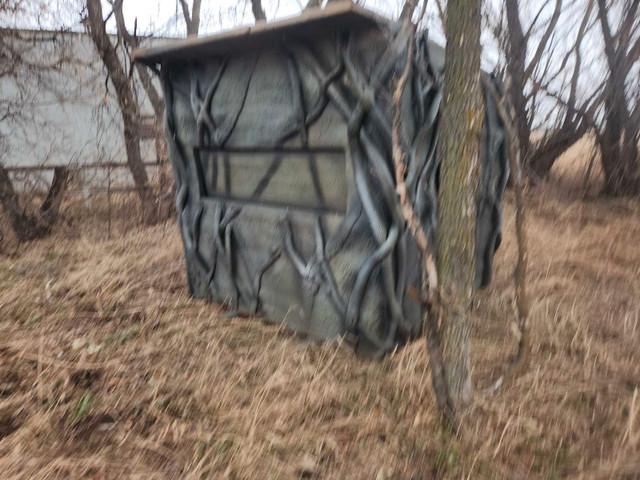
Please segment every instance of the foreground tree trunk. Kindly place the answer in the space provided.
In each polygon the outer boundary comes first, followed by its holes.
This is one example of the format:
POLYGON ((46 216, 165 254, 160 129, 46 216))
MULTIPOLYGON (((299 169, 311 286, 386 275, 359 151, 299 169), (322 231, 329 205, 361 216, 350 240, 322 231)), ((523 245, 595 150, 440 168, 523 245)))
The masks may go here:
POLYGON ((472 393, 470 359, 471 299, 473 289, 476 195, 483 110, 480 87, 480 42, 481 8, 480 0, 450 0, 448 4, 446 27, 447 36, 444 88, 444 101, 441 114, 440 145, 440 177, 437 240, 437 261, 441 290, 442 320, 441 341, 445 374, 449 394, 455 410, 461 410, 471 399, 472 393))
POLYGON ((146 223, 154 223, 156 210, 154 204, 154 196, 149 185, 146 170, 143 163, 140 149, 139 108, 133 90, 132 84, 121 63, 117 53, 106 32, 101 4, 101 0, 87 0, 87 30, 108 72, 116 93, 123 121, 125 146, 127 157, 127 162, 135 183, 137 193, 142 205, 143 219, 146 223))

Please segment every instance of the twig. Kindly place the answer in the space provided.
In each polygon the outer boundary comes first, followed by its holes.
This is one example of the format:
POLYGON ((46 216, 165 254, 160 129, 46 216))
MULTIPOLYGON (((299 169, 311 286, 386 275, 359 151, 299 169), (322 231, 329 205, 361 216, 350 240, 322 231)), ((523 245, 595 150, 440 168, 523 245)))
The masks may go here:
POLYGON ((507 80, 504 93, 501 97, 492 83, 483 77, 483 83, 493 97, 499 114, 507 132, 507 140, 509 161, 514 181, 516 209, 515 229, 518 251, 518 256, 514 274, 515 296, 518 319, 519 340, 517 356, 514 361, 507 365, 505 372, 490 388, 490 393, 497 391, 505 382, 519 376, 528 366, 531 348, 529 330, 529 306, 526 293, 526 282, 528 259, 527 241, 525 227, 525 214, 523 192, 522 172, 518 139, 513 121, 513 115, 508 112, 505 104, 510 84, 509 80, 507 80))
POLYGON ((42 377, 42 365, 43 349, 44 337, 41 333, 38 352, 37 363, 37 392, 38 402, 42 403, 44 396, 41 375, 42 377))
POLYGON ((111 167, 109 166, 108 165, 107 170, 108 181, 107 186, 108 211, 108 232, 107 237, 109 241, 111 238, 111 182, 111 167))
POLYGON ((440 19, 442 28, 444 33, 446 34, 446 9, 443 7, 442 0, 436 0, 436 3, 438 11, 438 15, 440 19))
MULTIPOLYGON (((402 149, 401 140, 402 117, 401 112, 403 94, 410 75, 414 59, 414 48, 416 24, 412 20, 412 11, 404 17, 405 27, 410 30, 405 67, 401 76, 396 83, 393 95, 392 149, 395 171, 396 190, 404 218, 421 253, 424 263, 422 295, 409 291, 410 295, 416 298, 426 309, 424 320, 427 345, 432 375, 432 382, 438 405, 445 417, 450 423, 455 432, 458 428, 456 417, 448 391, 442 360, 442 353, 438 337, 438 327, 441 315, 440 295, 436 265, 433 253, 429 247, 427 237, 410 201, 405 180, 406 172, 405 155, 402 149)), ((424 0, 417 24, 421 21, 426 10, 427 0, 424 0)))
POLYGON ((589 184, 593 167, 596 160, 597 154, 597 148, 594 147, 584 178, 583 185, 583 191, 582 198, 585 200, 589 189, 589 184))
POLYGON ((71 362, 52 358, 39 354, 35 354, 24 351, 13 353, 16 358, 36 363, 38 365, 47 365, 72 370, 97 370, 108 369, 112 371, 125 371, 124 367, 121 366, 112 361, 102 363, 80 362, 71 362))

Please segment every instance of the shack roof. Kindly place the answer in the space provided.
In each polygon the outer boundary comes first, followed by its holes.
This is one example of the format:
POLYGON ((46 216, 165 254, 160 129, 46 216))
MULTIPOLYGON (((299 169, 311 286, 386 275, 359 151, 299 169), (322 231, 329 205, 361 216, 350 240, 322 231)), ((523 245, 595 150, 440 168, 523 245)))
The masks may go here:
POLYGON ((226 53, 251 49, 276 40, 280 34, 291 34, 305 38, 312 38, 321 36, 340 28, 359 29, 374 28, 387 23, 387 20, 371 11, 348 2, 340 2, 328 5, 324 9, 316 8, 308 10, 297 16, 271 22, 260 22, 253 26, 238 28, 209 36, 171 41, 164 45, 134 50, 133 55, 134 60, 150 65, 157 64, 164 60, 201 58, 205 55, 226 53))

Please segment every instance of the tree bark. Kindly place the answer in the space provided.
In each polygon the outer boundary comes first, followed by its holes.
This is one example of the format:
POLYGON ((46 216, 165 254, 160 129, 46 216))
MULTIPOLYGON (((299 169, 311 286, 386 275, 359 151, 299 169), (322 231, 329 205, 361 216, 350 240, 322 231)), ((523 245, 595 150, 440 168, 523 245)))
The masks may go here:
POLYGON ((472 398, 470 355, 471 308, 474 273, 475 214, 481 131, 483 120, 483 109, 480 86, 480 45, 481 5, 480 0, 450 0, 447 11, 444 98, 441 116, 442 120, 440 132, 440 174, 437 239, 437 261, 442 297, 442 320, 441 341, 445 374, 450 397, 456 410, 463 408, 472 398))
POLYGON ((252 10, 253 15, 256 22, 256 23, 260 21, 266 21, 266 16, 260 0, 251 0, 252 10))
MULTIPOLYGON (((403 27, 408 30, 408 41, 405 67, 401 76, 395 83, 393 97, 392 148, 397 193, 403 216, 421 254, 423 264, 421 293, 416 293, 410 286, 409 293, 424 309, 423 319, 433 387, 438 405, 443 415, 455 431, 459 428, 448 390, 444 373, 438 326, 441 315, 438 275, 433 250, 429 243, 427 236, 410 200, 406 183, 406 169, 405 156, 401 139, 402 121, 402 100, 414 63, 414 57, 416 26, 412 19, 417 0, 406 0, 400 18, 403 27)), ((426 10, 427 1, 422 6, 418 23, 423 19, 426 10)))
POLYGON ((153 203, 153 196, 148 183, 148 179, 141 155, 140 148, 139 115, 139 109, 129 77, 127 76, 116 51, 107 34, 104 23, 101 0, 87 0, 88 22, 87 26, 88 32, 108 72, 116 93, 123 121, 125 146, 127 157, 127 162, 135 183, 138 196, 141 202, 144 222, 153 223, 155 215, 155 209, 153 203))

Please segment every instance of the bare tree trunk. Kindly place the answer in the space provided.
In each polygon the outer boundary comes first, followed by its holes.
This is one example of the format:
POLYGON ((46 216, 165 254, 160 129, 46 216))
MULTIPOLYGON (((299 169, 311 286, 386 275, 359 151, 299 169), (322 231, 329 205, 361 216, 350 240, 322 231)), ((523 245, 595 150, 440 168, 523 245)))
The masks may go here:
POLYGON ((508 74, 513 86, 510 90, 510 101, 516 113, 516 124, 519 144, 521 149, 522 158, 527 160, 531 146, 531 126, 528 118, 527 101, 525 96, 527 79, 526 74, 527 41, 525 37, 519 15, 519 5, 518 0, 506 0, 505 4, 506 10, 508 41, 508 58, 506 66, 508 74))
POLYGON ((571 125, 564 129, 560 129, 543 140, 542 143, 530 149, 528 157, 528 172, 537 178, 543 178, 547 176, 558 158, 581 139, 588 132, 587 123, 584 122, 577 126, 571 125))
POLYGON ((256 23, 260 21, 266 21, 266 16, 260 0, 251 0, 252 12, 255 19, 256 23))
MULTIPOLYGON (((576 106, 577 91, 582 62, 581 47, 591 16, 594 0, 590 0, 585 11, 572 52, 575 56, 575 62, 569 87, 569 97, 565 106, 560 104, 556 106, 565 108, 564 120, 561 127, 546 135, 544 139, 527 153, 527 162, 529 171, 539 178, 543 178, 548 175, 556 160, 584 136, 593 124, 593 114, 591 110, 597 106, 597 102, 593 102, 591 106, 587 107, 589 101, 584 103, 582 108, 576 106)), ((521 156, 520 149, 517 150, 521 156)))
POLYGON ((193 0, 192 8, 190 13, 187 0, 179 0, 183 12, 183 16, 186 24, 188 37, 197 37, 199 33, 200 22, 201 0, 193 0))
POLYGON ((153 223, 155 216, 155 209, 153 203, 153 196, 149 186, 146 171, 142 159, 140 149, 139 114, 139 109, 129 77, 127 76, 116 51, 105 30, 102 8, 100 0, 87 0, 87 9, 88 13, 87 24, 88 32, 109 74, 111 81, 114 86, 123 121, 125 145, 128 165, 133 177, 138 195, 141 201, 144 221, 148 223, 153 223))
POLYGON ((474 273, 474 251, 476 196, 483 111, 480 86, 480 47, 481 0, 450 0, 447 11, 444 98, 441 116, 442 120, 440 131, 440 176, 437 239, 437 262, 441 288, 442 320, 441 341, 445 374, 450 397, 456 410, 460 410, 471 400, 472 392, 470 358, 471 307, 474 273))
POLYGON ((0 201, 4 210, 4 214, 8 217, 17 236, 20 237, 19 231, 23 222, 23 215, 24 213, 20 206, 18 196, 14 189, 8 172, 1 163, 0 165, 0 201))
POLYGON ((637 133, 635 136, 625 128, 616 128, 615 119, 620 116, 613 109, 607 111, 607 123, 601 136, 603 140, 600 144, 601 158, 605 179, 604 193, 610 195, 634 195, 640 192, 640 185, 638 161, 637 133))
MULTIPOLYGON (((168 156, 163 129, 164 107, 163 101, 158 91, 153 84, 151 76, 147 68, 140 63, 135 63, 136 69, 143 88, 151 104, 154 111, 156 125, 155 144, 156 155, 159 163, 163 164, 168 162, 168 156)), ((140 44, 139 39, 135 34, 131 35, 127 29, 122 9, 124 0, 116 0, 113 4, 113 10, 116 21, 118 35, 129 49, 139 48, 140 44)))
POLYGON ((19 241, 27 241, 43 237, 50 233, 58 217, 62 198, 67 184, 68 172, 65 168, 59 167, 55 168, 52 183, 47 195, 36 215, 30 215, 21 206, 7 170, 0 163, 0 202, 19 241))
POLYGON ((640 0, 630 0, 617 32, 614 34, 611 30, 607 13, 606 0, 598 0, 598 17, 600 22, 605 48, 605 52, 609 69, 609 76, 604 93, 605 121, 599 139, 603 169, 605 176, 605 193, 612 195, 637 194, 640 190, 640 170, 638 154, 638 140, 640 126, 633 122, 625 92, 625 83, 631 69, 634 59, 630 58, 634 50, 628 51, 636 13, 639 8, 640 0))
MULTIPOLYGON (((639 178, 637 136, 638 131, 637 126, 632 125, 625 94, 625 80, 627 75, 620 59, 615 58, 610 64, 610 75, 605 92, 605 123, 602 129, 600 147, 602 164, 605 177, 605 194, 615 195, 634 194, 640 189, 639 178)), ((618 52, 615 57, 619 56, 618 52)))
MULTIPOLYGON (((395 170, 396 191, 404 218, 421 254, 422 268, 422 290, 419 294, 409 289, 409 293, 424 309, 424 320, 427 348, 430 365, 432 383, 439 408, 454 430, 459 429, 455 413, 448 391, 444 371, 438 327, 441 318, 440 289, 433 250, 433 246, 429 244, 425 231, 410 201, 406 183, 406 163, 401 139, 402 121, 401 106, 403 97, 414 62, 415 36, 416 25, 412 19, 418 0, 407 0, 403 7, 400 19, 403 27, 409 29, 409 37, 405 67, 401 76, 395 84, 393 100, 392 150, 395 170)), ((425 13, 427 4, 424 0, 417 24, 421 21, 425 13)))

